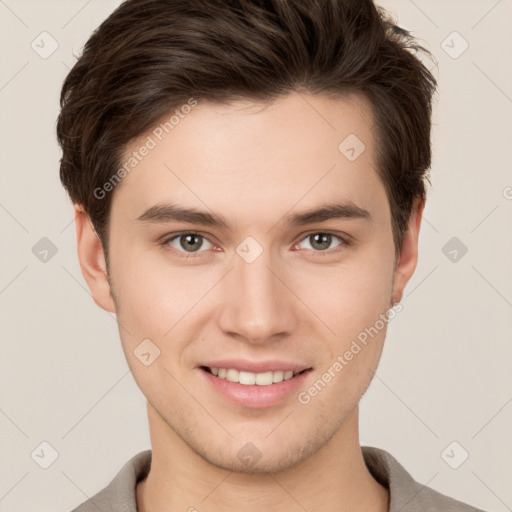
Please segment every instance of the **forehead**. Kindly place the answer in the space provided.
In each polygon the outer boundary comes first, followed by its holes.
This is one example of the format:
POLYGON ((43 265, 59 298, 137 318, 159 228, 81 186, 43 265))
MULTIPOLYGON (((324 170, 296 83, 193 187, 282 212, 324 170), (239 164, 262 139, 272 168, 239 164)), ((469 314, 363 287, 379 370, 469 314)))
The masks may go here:
POLYGON ((305 208, 320 202, 346 200, 370 208, 383 200, 384 189, 376 171, 373 126, 370 104, 363 96, 353 95, 336 98, 294 93, 269 103, 240 100, 227 104, 218 104, 198 101, 196 106, 180 116, 179 122, 170 129, 168 125, 159 125, 129 145, 124 156, 125 163, 145 145, 151 147, 128 173, 115 191, 112 210, 121 209, 133 219, 151 206, 168 202, 222 212, 226 218, 231 214, 241 223, 262 221, 267 213, 269 222, 273 214, 281 214, 299 204, 305 208))

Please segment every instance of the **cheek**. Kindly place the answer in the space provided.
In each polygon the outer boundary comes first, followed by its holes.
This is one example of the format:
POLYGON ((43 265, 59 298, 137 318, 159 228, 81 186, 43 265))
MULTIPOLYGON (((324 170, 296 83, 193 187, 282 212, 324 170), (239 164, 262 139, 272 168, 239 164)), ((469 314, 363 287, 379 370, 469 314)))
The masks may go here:
POLYGON ((129 257, 112 258, 112 268, 116 270, 113 279, 119 304, 117 316, 119 321, 126 329, 121 329, 122 341, 130 346, 140 343, 145 337, 153 340, 161 347, 168 346, 169 340, 173 339, 173 348, 179 349, 176 333, 182 339, 187 340, 187 327, 201 311, 200 303, 207 298, 208 293, 218 278, 211 273, 198 267, 172 267, 162 257, 156 258, 144 251, 132 251, 129 257))
POLYGON ((389 303, 392 291, 392 259, 386 263, 381 260, 370 265, 352 266, 345 272, 338 272, 328 283, 327 292, 322 295, 309 293, 308 297, 321 318, 335 333, 325 339, 322 348, 322 363, 318 366, 319 374, 317 380, 299 394, 298 399, 301 404, 312 404, 315 411, 329 409, 339 417, 344 417, 359 400, 369 385, 376 369, 382 352, 389 317, 386 313, 391 307, 389 303))
POLYGON ((194 307, 207 291, 206 283, 200 286, 193 286, 185 273, 158 267, 149 263, 151 260, 143 256, 139 259, 134 256, 125 259, 116 266, 115 287, 120 303, 117 315, 121 342, 127 362, 136 381, 145 394, 153 400, 158 400, 158 394, 164 390, 172 395, 179 394, 179 388, 173 385, 173 380, 165 370, 171 371, 177 360, 181 358, 189 337, 194 335, 187 328, 196 311, 194 307))
POLYGON ((301 287, 294 288, 305 301, 311 310, 330 328, 336 349, 340 350, 364 329, 373 325, 379 317, 389 309, 392 290, 393 266, 393 257, 376 257, 380 252, 376 250, 368 251, 359 254, 346 264, 342 264, 311 274, 304 273, 301 287))

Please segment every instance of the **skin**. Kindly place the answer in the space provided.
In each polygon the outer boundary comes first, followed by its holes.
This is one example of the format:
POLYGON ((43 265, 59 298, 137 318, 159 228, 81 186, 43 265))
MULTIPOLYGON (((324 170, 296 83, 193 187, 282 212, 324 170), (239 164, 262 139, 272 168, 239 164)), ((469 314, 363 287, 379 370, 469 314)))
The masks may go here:
MULTIPOLYGON (((298 402, 296 392, 275 406, 256 409, 235 404, 211 388, 199 374, 201 362, 223 358, 276 359, 303 363, 312 368, 301 389, 306 390, 348 349, 355 337, 401 299, 404 288, 415 270, 423 202, 416 202, 398 259, 393 242, 390 209, 383 183, 376 172, 373 124, 370 105, 357 94, 336 99, 295 92, 267 105, 241 100, 224 105, 201 102, 124 179, 113 196, 109 237, 109 275, 101 244, 81 206, 75 206, 79 262, 96 304, 117 315, 124 354, 137 383, 146 397, 153 458, 149 476, 136 487, 139 511, 222 511, 242 502, 245 511, 387 511, 390 493, 371 476, 365 465, 358 437, 358 405, 377 367, 385 338, 385 327, 306 405, 298 402), (153 224, 135 220, 151 206, 168 202, 221 214, 231 224, 231 230, 175 221, 153 224), (329 201, 350 201, 369 211, 371 219, 333 219, 294 228, 283 224, 283 216, 323 205, 329 201), (349 161, 337 148, 348 134, 356 134, 367 148, 355 161, 349 161), (249 235, 261 245, 263 253, 250 265, 236 253, 236 247, 249 235), (159 347, 161 354, 149 367, 142 364, 133 351, 147 337, 159 347), (178 239, 163 245, 163 241, 182 231, 204 235, 199 251, 187 252, 178 239), (249 468, 236 454, 249 441, 261 452, 261 458, 249 468), (322 252, 309 235, 326 231, 336 235, 322 252), (352 243, 346 246, 338 236, 351 237, 352 243)), ((141 146, 147 134, 127 148, 127 154, 141 146)))

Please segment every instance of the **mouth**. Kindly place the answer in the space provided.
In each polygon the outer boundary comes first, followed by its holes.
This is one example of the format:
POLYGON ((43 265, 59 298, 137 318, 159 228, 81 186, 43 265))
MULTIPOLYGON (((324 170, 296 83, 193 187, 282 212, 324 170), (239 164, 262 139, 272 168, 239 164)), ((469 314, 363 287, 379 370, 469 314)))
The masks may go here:
POLYGON ((247 386, 271 386, 282 382, 287 381, 312 370, 312 368, 307 368, 300 370, 273 370, 257 373, 230 368, 220 368, 205 366, 199 366, 202 370, 220 379, 247 386))

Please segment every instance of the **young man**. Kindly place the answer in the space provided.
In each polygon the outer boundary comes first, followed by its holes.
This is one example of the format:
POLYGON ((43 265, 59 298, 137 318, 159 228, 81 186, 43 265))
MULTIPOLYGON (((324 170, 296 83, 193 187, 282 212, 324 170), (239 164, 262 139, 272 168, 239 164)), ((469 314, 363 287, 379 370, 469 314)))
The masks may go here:
POLYGON ((62 149, 61 179, 75 206, 78 253, 83 274, 97 305, 117 315, 122 346, 135 380, 146 397, 152 449, 134 456, 106 488, 75 510, 80 511, 262 511, 468 511, 475 509, 415 482, 394 457, 381 449, 359 446, 358 405, 378 366, 388 321, 400 311, 403 290, 415 270, 427 171, 430 165, 431 102, 436 82, 410 49, 420 50, 408 33, 393 25, 369 0, 231 0, 127 0, 97 29, 64 83, 57 132, 62 149))

